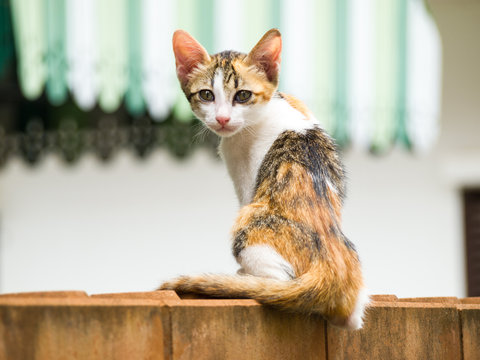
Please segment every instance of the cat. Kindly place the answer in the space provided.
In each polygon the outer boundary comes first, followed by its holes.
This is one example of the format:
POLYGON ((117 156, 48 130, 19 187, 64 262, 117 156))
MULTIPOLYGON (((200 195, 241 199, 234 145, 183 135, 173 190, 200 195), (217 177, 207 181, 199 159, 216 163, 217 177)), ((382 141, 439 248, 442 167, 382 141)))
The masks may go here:
POLYGON ((241 206, 238 217, 233 228, 233 254, 241 267, 237 275, 216 275, 184 276, 163 284, 159 289, 171 289, 181 293, 197 293, 216 297, 253 298, 262 303, 289 311, 311 314, 319 314, 336 326, 352 329, 362 328, 364 311, 369 301, 363 282, 360 263, 355 247, 343 234, 340 226, 342 205, 345 191, 344 171, 334 142, 320 127, 317 121, 307 107, 295 97, 278 92, 282 42, 280 33, 276 28, 268 31, 248 54, 231 51, 211 55, 187 32, 178 29, 173 36, 173 49, 175 54, 177 75, 182 89, 194 113, 208 128, 221 137, 219 152, 225 162, 241 206))

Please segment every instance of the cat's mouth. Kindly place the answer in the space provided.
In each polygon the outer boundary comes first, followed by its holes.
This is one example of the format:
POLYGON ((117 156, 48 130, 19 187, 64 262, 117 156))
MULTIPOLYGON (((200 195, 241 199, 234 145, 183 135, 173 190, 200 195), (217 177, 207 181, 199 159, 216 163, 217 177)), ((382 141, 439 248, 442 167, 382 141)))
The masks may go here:
POLYGON ((211 126, 210 129, 220 136, 228 136, 232 135, 238 131, 240 127, 239 126, 223 125, 225 126, 218 125, 220 126, 211 126))

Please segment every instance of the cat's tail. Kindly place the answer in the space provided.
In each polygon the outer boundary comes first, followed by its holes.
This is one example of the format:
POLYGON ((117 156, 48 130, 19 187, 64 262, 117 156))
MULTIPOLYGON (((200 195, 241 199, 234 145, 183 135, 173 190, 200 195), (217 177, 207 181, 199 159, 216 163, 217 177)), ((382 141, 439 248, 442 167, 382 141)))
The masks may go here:
POLYGON ((273 306, 287 311, 321 315, 335 325, 351 329, 358 329, 362 327, 364 309, 370 300, 362 286, 358 287, 351 284, 342 289, 333 282, 320 279, 317 272, 310 271, 292 280, 279 280, 248 275, 218 275, 210 274, 195 276, 184 276, 163 284, 158 290, 174 290, 180 293, 194 293, 207 295, 212 297, 227 298, 253 298, 264 304, 273 306))

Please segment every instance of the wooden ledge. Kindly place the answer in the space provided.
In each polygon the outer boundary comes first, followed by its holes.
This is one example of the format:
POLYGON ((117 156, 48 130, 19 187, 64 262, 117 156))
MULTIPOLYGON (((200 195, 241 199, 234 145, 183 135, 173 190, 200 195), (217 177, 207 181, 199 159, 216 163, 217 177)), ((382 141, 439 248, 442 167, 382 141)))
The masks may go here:
POLYGON ((164 291, 87 295, 82 291, 63 291, 0 295, 0 359, 16 360, 31 359, 43 360, 68 359, 212 359, 379 359, 477 359, 480 351, 480 298, 459 299, 452 297, 399 299, 394 295, 374 295, 367 313, 364 329, 357 331, 347 331, 330 326, 319 317, 285 313, 260 305, 257 301, 246 299, 208 299, 180 297, 173 291, 164 291))

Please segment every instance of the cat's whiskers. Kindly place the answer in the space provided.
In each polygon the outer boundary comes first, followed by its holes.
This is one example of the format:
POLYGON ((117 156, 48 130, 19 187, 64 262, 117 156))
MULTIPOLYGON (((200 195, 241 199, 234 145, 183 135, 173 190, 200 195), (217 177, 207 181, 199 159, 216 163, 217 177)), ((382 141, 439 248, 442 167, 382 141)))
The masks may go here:
POLYGON ((245 130, 250 135, 256 139, 258 138, 258 135, 254 127, 252 126, 248 126, 248 125, 243 128, 244 132, 245 130))
POLYGON ((202 123, 197 123, 193 125, 194 127, 194 131, 195 133, 193 137, 193 142, 204 142, 210 130, 202 123))

